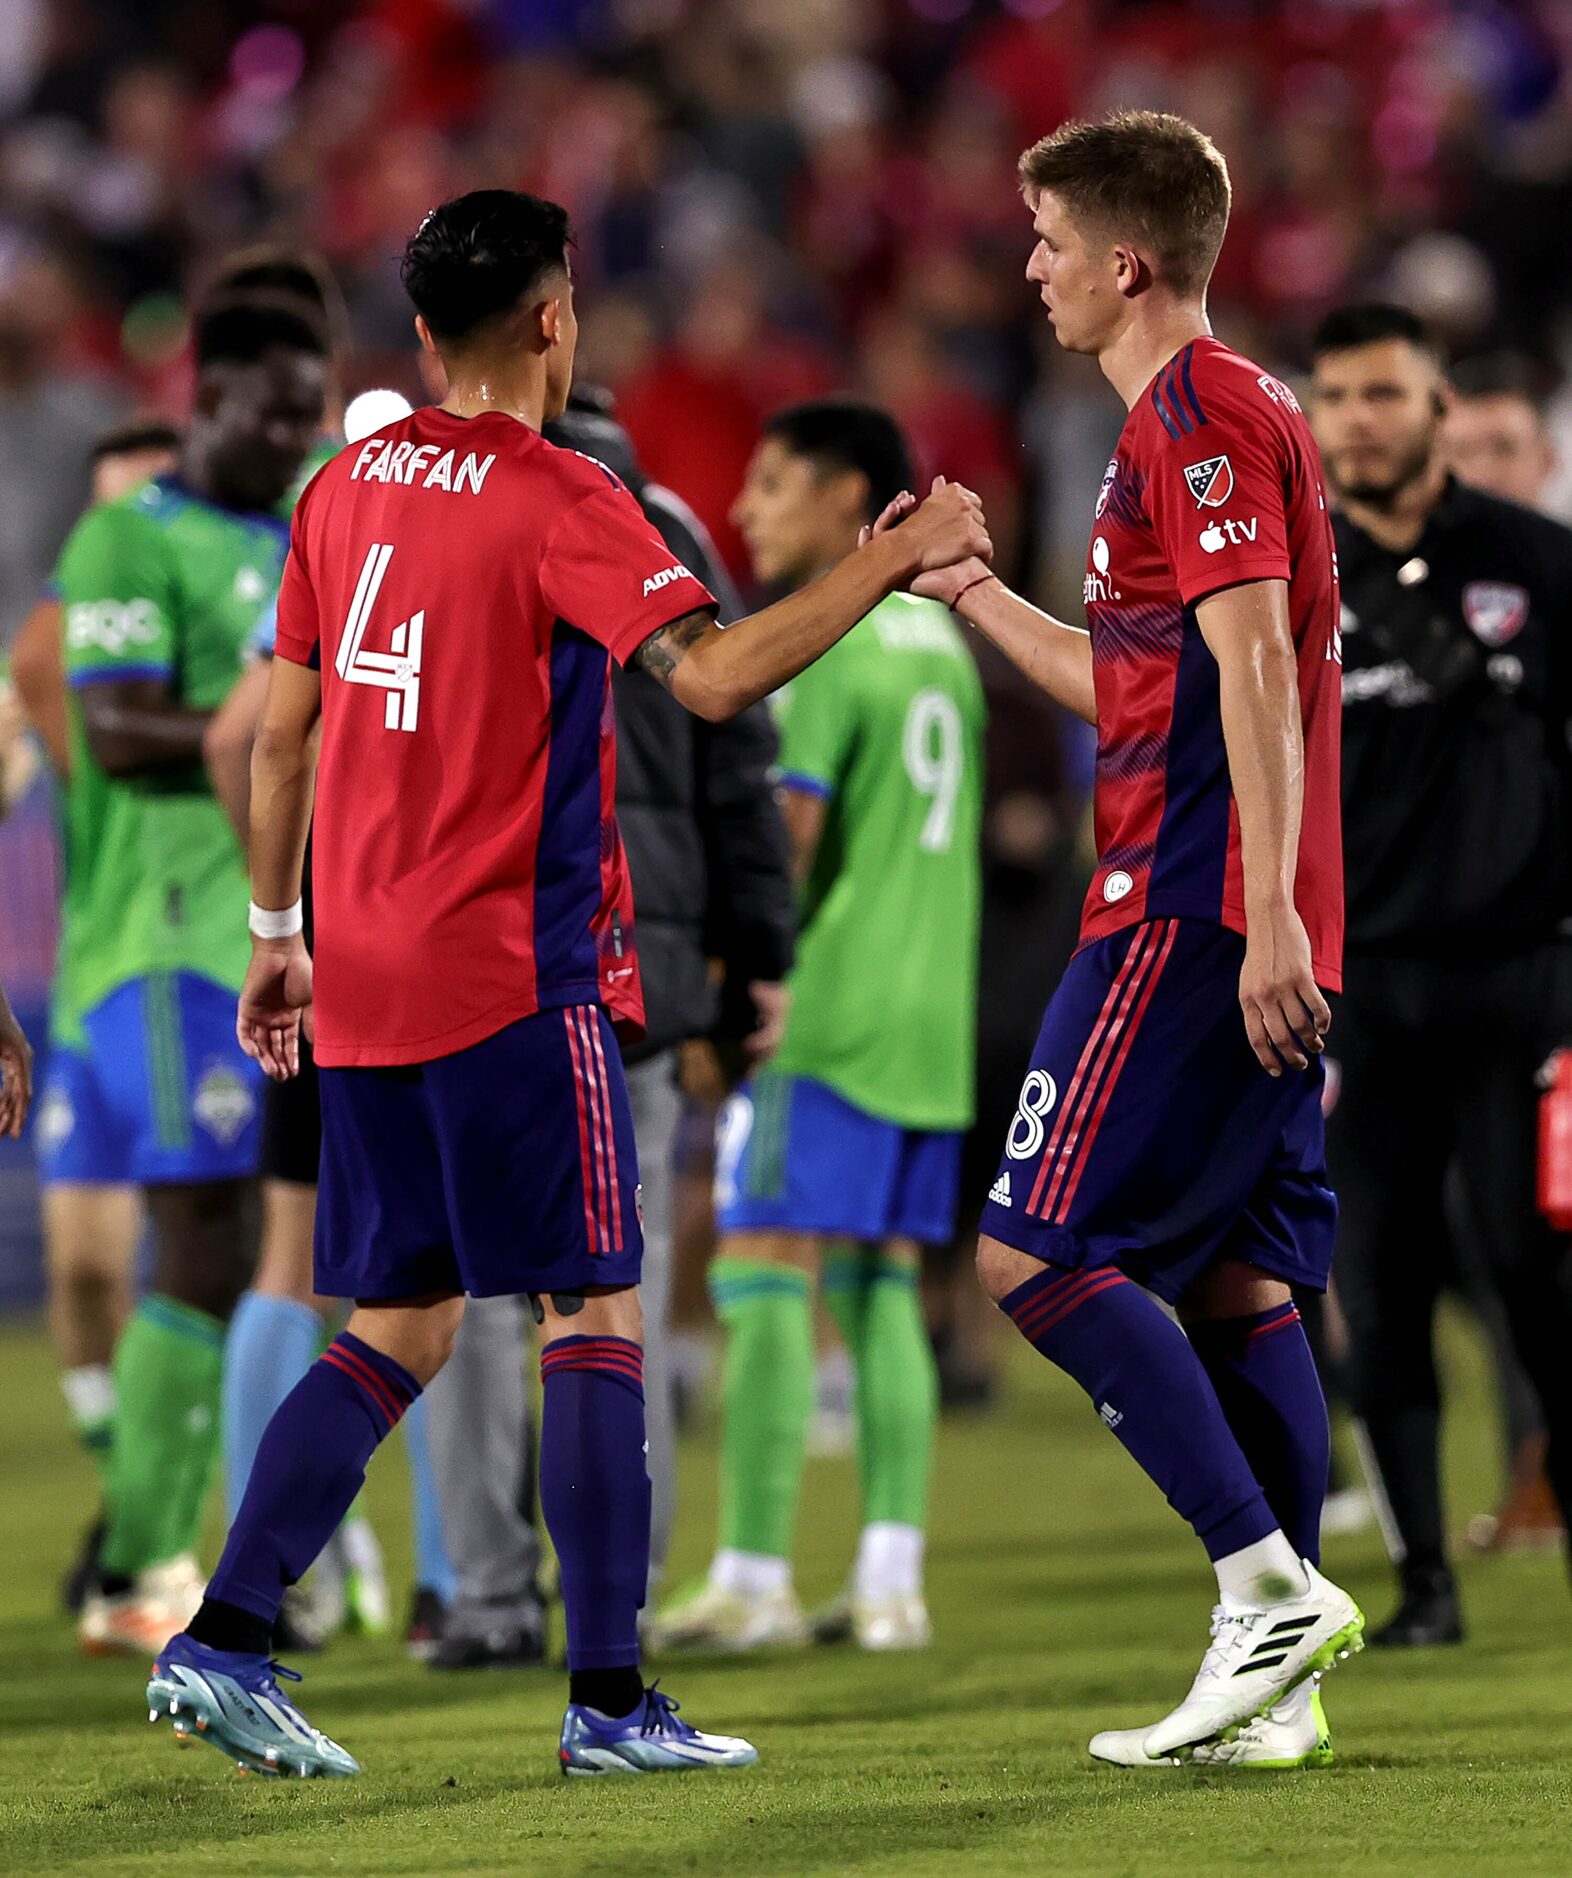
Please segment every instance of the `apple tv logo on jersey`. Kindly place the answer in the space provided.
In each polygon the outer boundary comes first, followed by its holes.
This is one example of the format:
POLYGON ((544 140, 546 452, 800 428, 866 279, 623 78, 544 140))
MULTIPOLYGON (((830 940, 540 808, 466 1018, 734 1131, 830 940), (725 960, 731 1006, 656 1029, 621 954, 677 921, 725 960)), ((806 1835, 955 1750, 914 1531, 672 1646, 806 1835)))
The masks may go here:
POLYGON ((1208 554, 1215 554, 1227 546, 1255 542, 1259 528, 1258 518, 1253 517, 1242 522, 1231 519, 1212 523, 1198 536, 1198 545, 1208 554))

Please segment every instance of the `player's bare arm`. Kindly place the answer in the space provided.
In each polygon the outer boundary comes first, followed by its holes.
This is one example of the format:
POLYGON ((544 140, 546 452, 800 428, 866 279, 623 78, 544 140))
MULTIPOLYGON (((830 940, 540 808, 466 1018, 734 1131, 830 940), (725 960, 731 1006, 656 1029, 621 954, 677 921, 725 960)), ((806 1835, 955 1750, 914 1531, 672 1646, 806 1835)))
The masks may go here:
POLYGON ((171 697, 168 682, 158 677, 99 681, 80 690, 80 706, 87 745, 100 766, 111 776, 126 776, 201 759, 203 738, 211 714, 181 706, 171 697))
MULTIPOLYGON (((910 583, 912 592, 941 601, 989 639, 1030 681, 1082 719, 1095 725, 1097 719, 1090 636, 1085 629, 1064 623, 1017 595, 982 559, 973 558, 939 570, 924 571, 910 583)), ((915 498, 905 494, 891 503, 867 532, 869 538, 886 532, 910 512, 915 498)))
POLYGON ((243 847, 249 849, 250 772, 253 749, 268 690, 269 663, 259 663, 245 670, 223 705, 209 720, 203 739, 203 757, 214 792, 230 820, 243 847))
POLYGON ((0 1134, 18 1140, 27 1117, 32 1094, 33 1052, 12 1010, 4 989, 0 986, 0 1134))
POLYGON ((772 693, 822 655, 883 599, 927 572, 973 558, 986 564, 992 550, 978 497, 958 484, 945 484, 903 520, 866 542, 815 583, 723 630, 708 609, 685 615, 649 636, 633 658, 694 714, 715 722, 726 719, 772 693))
POLYGON ((68 780, 70 761, 65 675, 62 648, 62 608, 57 598, 43 598, 33 607, 12 644, 11 669, 13 681, 30 721, 58 775, 68 780))
POLYGON ((828 811, 828 801, 823 796, 787 785, 778 792, 790 847, 793 880, 799 885, 806 881, 822 838, 828 811))
POLYGON ((1331 1013, 1313 975, 1310 941, 1294 902, 1302 803, 1304 751, 1296 655, 1290 627, 1287 584, 1279 579, 1237 585, 1200 602, 1196 610, 1201 632, 1218 665, 1220 705, 1231 783, 1238 810, 1246 908, 1246 953, 1240 981, 1240 1002, 1251 1045, 1264 1067, 1276 1077, 1285 1065, 1301 1071, 1322 1048, 1331 1013))
MULTIPOLYGON (((321 688, 320 673, 282 658, 269 667, 267 694, 252 753, 250 792, 250 848, 253 903, 266 912, 286 915, 301 899, 303 864, 313 800, 321 688)), ((253 956, 240 999, 236 1030, 242 1047, 275 1080, 284 1081, 298 1072, 300 1028, 309 1022, 313 970, 301 931, 274 938, 253 934, 253 956)))

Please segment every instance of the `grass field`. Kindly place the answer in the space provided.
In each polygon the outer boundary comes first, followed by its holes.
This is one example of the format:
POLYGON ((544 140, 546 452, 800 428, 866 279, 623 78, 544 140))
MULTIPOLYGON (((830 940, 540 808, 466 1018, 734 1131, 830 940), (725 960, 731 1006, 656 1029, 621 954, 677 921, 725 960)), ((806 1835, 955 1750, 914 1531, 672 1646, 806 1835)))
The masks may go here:
MULTIPOLYGON (((839 1651, 667 1669, 666 1681, 700 1722, 755 1738, 763 1763, 736 1776, 598 1783, 561 1781, 552 1761, 562 1685, 551 1672, 442 1678, 407 1662, 394 1643, 346 1642, 307 1666, 307 1711, 362 1759, 367 1775, 353 1784, 243 1781, 208 1749, 178 1750, 141 1708, 142 1664, 83 1660, 53 1602, 56 1570, 93 1502, 93 1477, 66 1437, 47 1347, 31 1326, 0 1328, 6 1411, 0 1430, 0 1863, 3 1873, 576 1873, 832 1874, 1236 1874, 1294 1865, 1314 1874, 1572 1873, 1572 1607, 1559 1563, 1545 1556, 1472 1563, 1465 1584, 1473 1637, 1462 1649, 1394 1659, 1367 1651, 1327 1683, 1340 1765, 1324 1773, 1270 1776, 1108 1770, 1088 1762, 1083 1745, 1095 1728, 1154 1718, 1181 1694, 1205 1640, 1209 1577, 1198 1550, 1073 1392, 1021 1353, 1003 1412, 943 1431, 930 1589, 938 1642, 926 1657, 879 1659, 839 1651)), ((810 1469, 801 1582, 813 1597, 833 1590, 851 1549, 856 1511, 850 1463, 816 1461, 810 1469)), ((1472 1353, 1453 1326, 1448 1337, 1466 1380, 1448 1433, 1458 1515, 1491 1501, 1494 1428, 1472 1353)), ((679 1572, 708 1555, 712 1480, 702 1442, 687 1454, 679 1572)), ((1390 1593, 1373 1536, 1334 1547, 1329 1567, 1380 1616, 1390 1593)), ((380 1456, 370 1498, 404 1584, 405 1484, 399 1456, 380 1456)))

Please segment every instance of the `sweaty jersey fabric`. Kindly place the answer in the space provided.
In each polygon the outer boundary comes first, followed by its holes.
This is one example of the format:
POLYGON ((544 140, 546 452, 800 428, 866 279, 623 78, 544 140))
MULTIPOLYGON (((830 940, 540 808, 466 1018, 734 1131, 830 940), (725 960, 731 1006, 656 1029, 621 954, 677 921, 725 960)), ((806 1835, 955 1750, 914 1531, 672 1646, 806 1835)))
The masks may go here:
POLYGON ((1095 814, 1098 863, 1084 908, 1083 945, 1145 919, 1196 917, 1245 932, 1239 825, 1224 743, 1217 666, 1197 623, 1196 604, 1230 585, 1273 579, 1286 581, 1304 735, 1303 800, 1295 901, 1308 932, 1317 981, 1333 991, 1341 987, 1343 905, 1339 790, 1340 676, 1337 569, 1316 447, 1296 399, 1284 384, 1208 336, 1189 343, 1156 377, 1131 409, 1097 500, 1085 584, 1098 714, 1095 814))
POLYGON ((783 780, 827 799, 826 821, 799 907, 801 925, 786 1034, 773 1068, 824 1083, 862 1110, 911 1130, 957 1130, 969 1126, 974 1113, 974 1046, 980 894, 979 836, 984 705, 978 672, 948 609, 933 601, 895 593, 777 696, 783 780))
POLYGON ((249 958, 246 865, 238 842, 198 760, 123 779, 109 776, 90 754, 76 695, 94 684, 148 678, 166 682, 175 701, 194 710, 216 710, 241 674, 249 642, 277 587, 287 545, 287 525, 271 515, 230 510, 208 503, 172 476, 156 479, 119 501, 93 509, 79 522, 62 551, 55 578, 64 610, 64 660, 69 687, 72 769, 63 804, 65 879, 56 996, 63 1012, 84 1012, 126 981, 154 972, 193 972, 238 992, 249 958))
POLYGON ((314 823, 316 1058, 325 1068, 423 1063, 463 1050, 539 1009, 596 1002, 630 1026, 643 1022, 627 865, 614 815, 615 741, 607 654, 623 663, 650 633, 714 600, 663 543, 623 484, 594 459, 554 447, 517 419, 493 412, 468 420, 428 407, 342 452, 314 480, 299 504, 279 602, 276 656, 321 669, 323 734, 314 823))

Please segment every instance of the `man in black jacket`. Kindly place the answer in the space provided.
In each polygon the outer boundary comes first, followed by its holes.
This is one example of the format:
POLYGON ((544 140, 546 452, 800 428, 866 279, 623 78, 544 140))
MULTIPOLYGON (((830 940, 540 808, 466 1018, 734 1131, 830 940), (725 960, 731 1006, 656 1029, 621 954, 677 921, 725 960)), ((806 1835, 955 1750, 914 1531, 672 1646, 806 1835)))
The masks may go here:
MULTIPOLYGON (((665 1561, 675 1501, 675 1426, 667 1321, 672 1282, 674 1151, 682 1105, 676 1073, 678 1045, 700 1035, 734 1047, 750 1067, 763 1063, 779 1042, 787 1012, 784 980, 792 958, 793 901, 787 838, 771 782, 777 742, 766 705, 712 726, 684 711, 647 673, 630 667, 612 678, 618 729, 617 813, 631 869, 647 1018, 646 1036, 624 1052, 643 1184, 646 1427, 653 1494, 652 1583, 665 1561)), ((540 1542, 532 1516, 522 1300, 473 1299, 448 1366, 426 1392, 432 1454, 459 1591, 432 1663, 445 1669, 540 1661, 544 1638, 536 1579, 540 1542)), ((550 442, 594 456, 627 483, 672 551, 717 596, 724 621, 744 610, 702 524, 674 493, 648 481, 604 397, 578 389, 568 412, 544 432, 550 442)))
POLYGON ((1404 309, 1370 305, 1331 314, 1315 336, 1315 427, 1340 510, 1334 521, 1342 587, 1343 785, 1347 921, 1345 992, 1330 1036, 1341 1084, 1328 1129, 1328 1156, 1343 1210, 1335 1281, 1350 1333, 1350 1394, 1370 1438, 1390 1507, 1403 1599, 1375 1644, 1455 1642, 1462 1629, 1445 1543, 1437 1454, 1439 1396, 1432 1344, 1433 1305, 1448 1272, 1442 1189, 1453 1170, 1519 1360, 1540 1398, 1548 1437, 1547 1470, 1564 1514, 1572 1508, 1572 1324, 1565 1243, 1536 1212, 1537 1070, 1569 1033, 1569 722, 1572 718, 1572 533, 1538 514, 1461 484, 1448 474, 1437 440, 1448 397, 1438 347, 1424 325, 1404 309))

